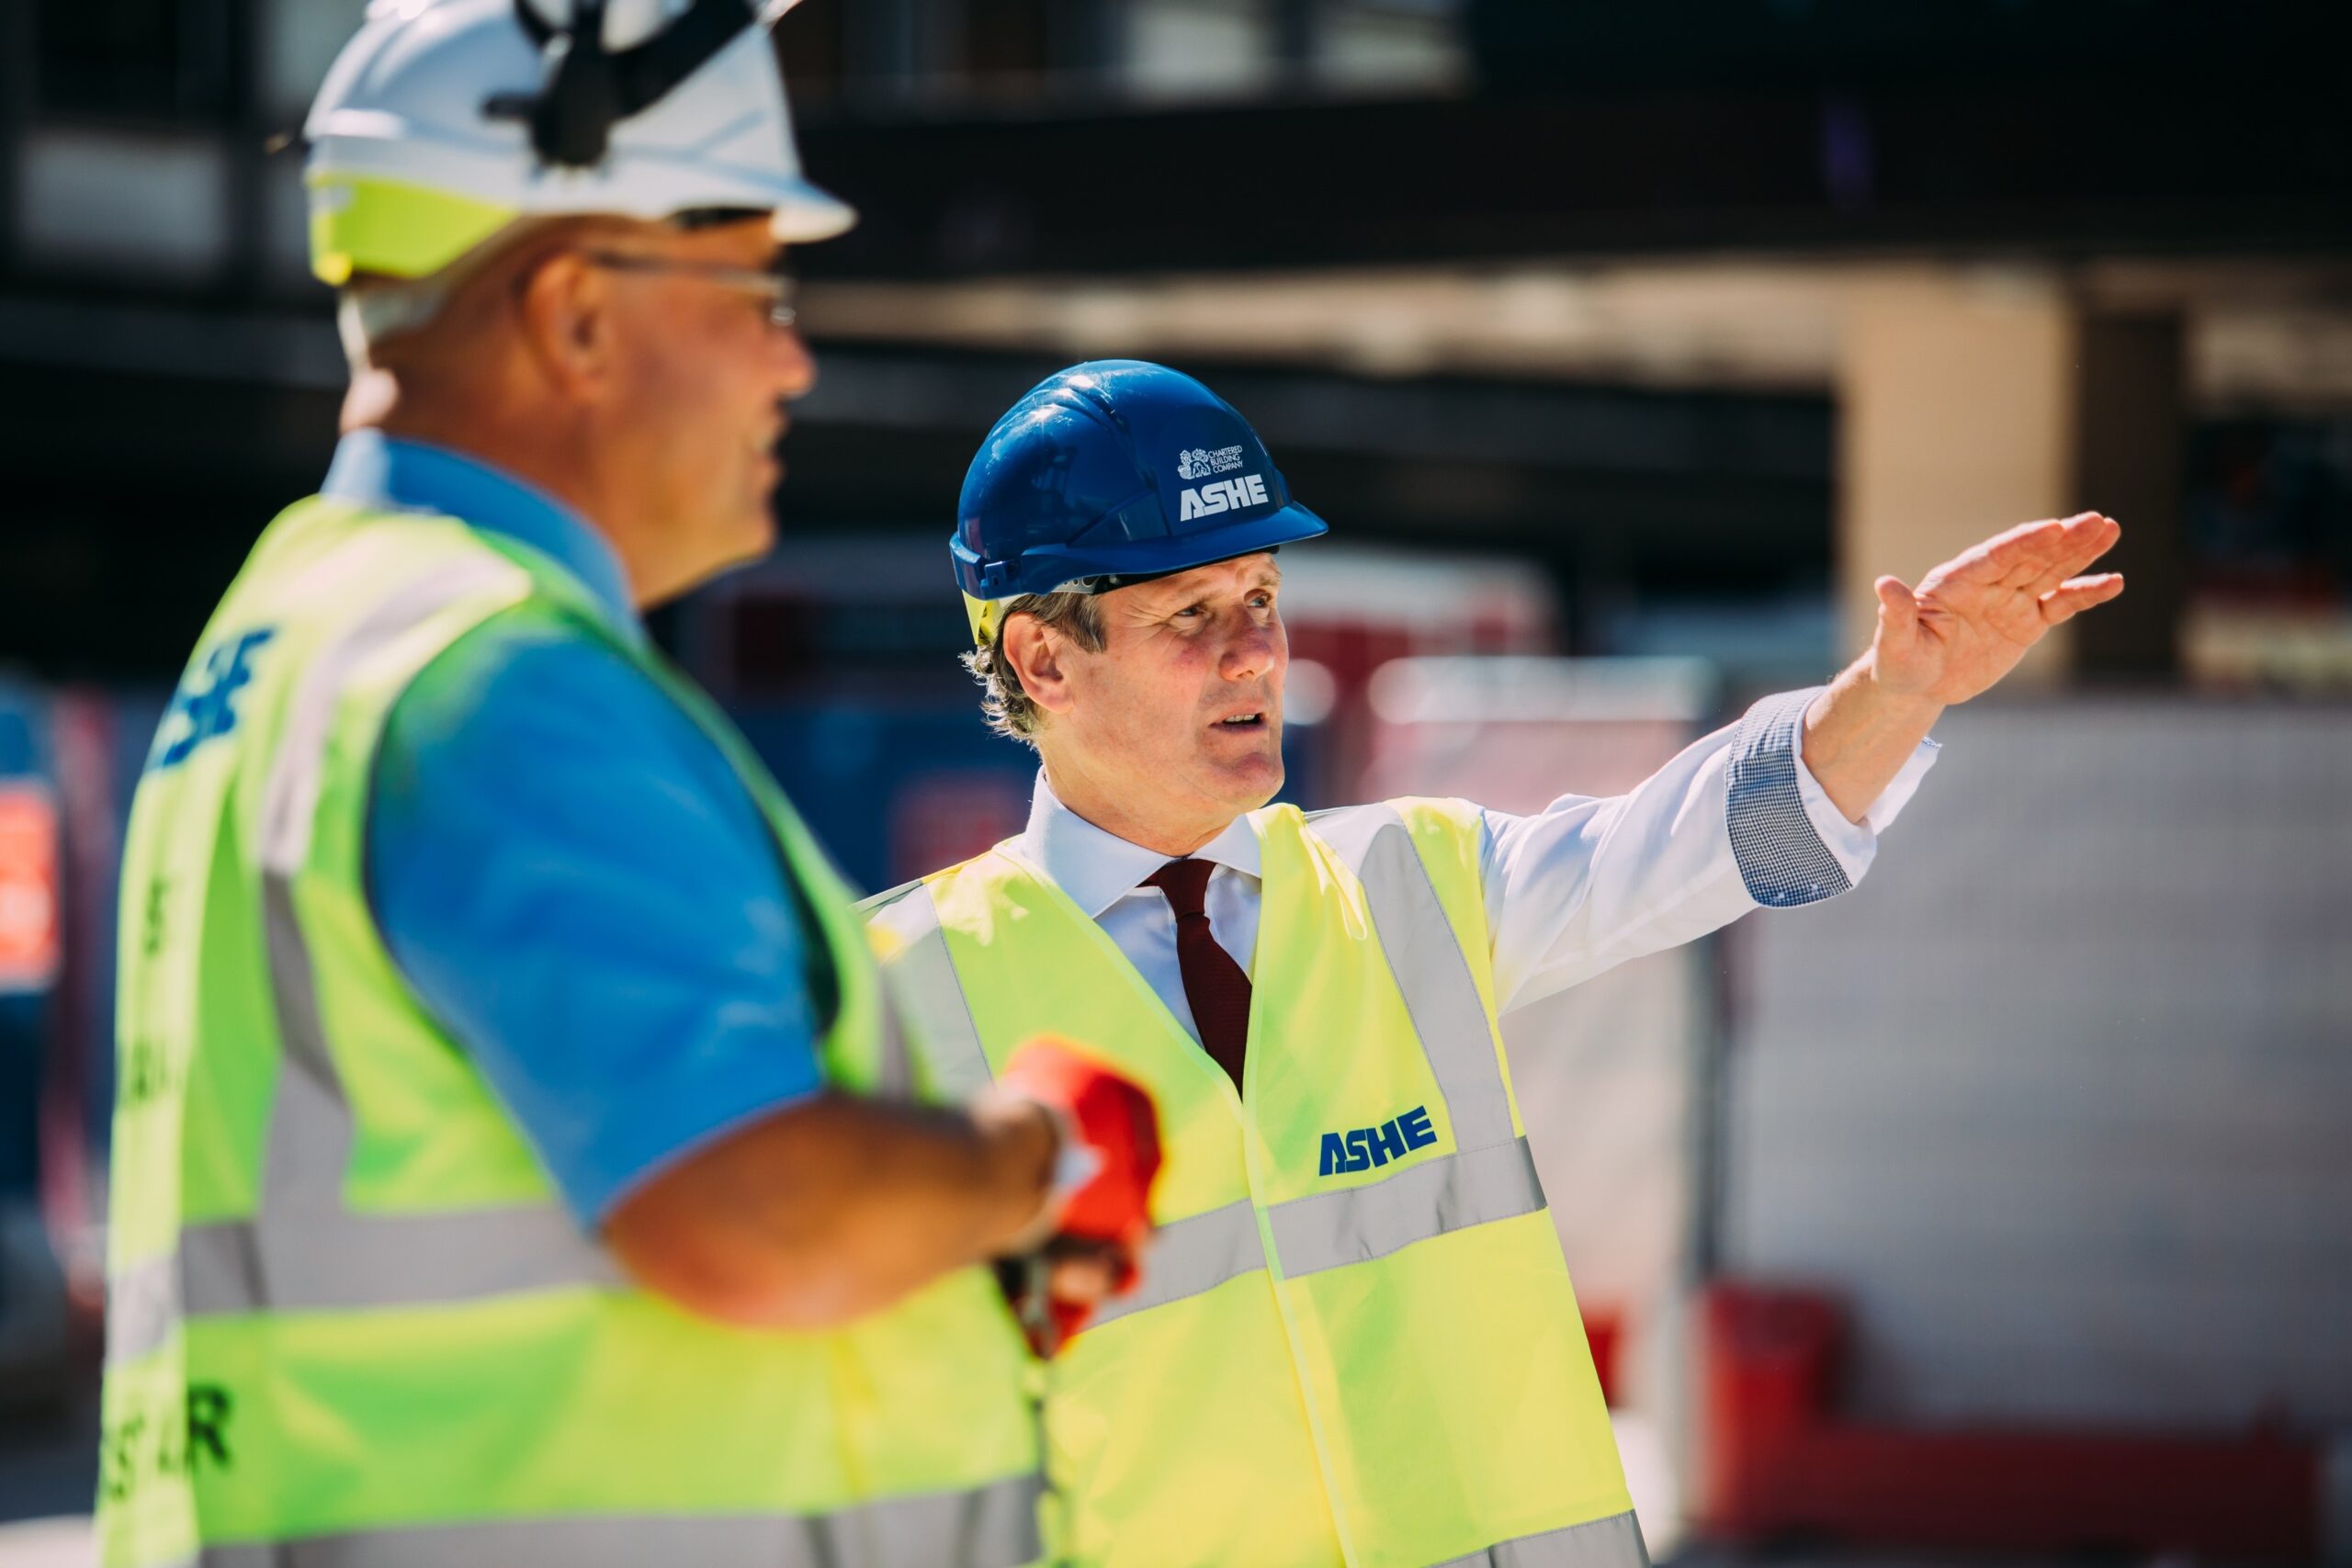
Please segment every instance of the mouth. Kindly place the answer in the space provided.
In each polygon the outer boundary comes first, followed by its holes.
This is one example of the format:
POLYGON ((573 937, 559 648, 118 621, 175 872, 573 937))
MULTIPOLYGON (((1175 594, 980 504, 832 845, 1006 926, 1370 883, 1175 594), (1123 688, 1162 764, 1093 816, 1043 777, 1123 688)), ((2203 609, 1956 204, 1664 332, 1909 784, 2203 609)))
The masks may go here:
POLYGON ((1228 716, 1210 726, 1214 729, 1226 732, 1241 732, 1262 731, 1268 727, 1268 716, 1262 709, 1228 716))

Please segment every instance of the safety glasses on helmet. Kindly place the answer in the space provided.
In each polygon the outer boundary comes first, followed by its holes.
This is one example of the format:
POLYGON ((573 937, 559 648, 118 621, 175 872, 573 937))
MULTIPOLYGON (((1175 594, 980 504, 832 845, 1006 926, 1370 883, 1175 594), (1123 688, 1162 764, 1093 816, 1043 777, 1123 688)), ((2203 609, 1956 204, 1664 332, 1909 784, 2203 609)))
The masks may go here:
POLYGON ((797 322, 797 279, 780 268, 757 269, 594 248, 582 248, 575 253, 595 266, 629 273, 673 276, 696 279, 757 297, 766 302, 769 326, 780 330, 792 327, 797 322))

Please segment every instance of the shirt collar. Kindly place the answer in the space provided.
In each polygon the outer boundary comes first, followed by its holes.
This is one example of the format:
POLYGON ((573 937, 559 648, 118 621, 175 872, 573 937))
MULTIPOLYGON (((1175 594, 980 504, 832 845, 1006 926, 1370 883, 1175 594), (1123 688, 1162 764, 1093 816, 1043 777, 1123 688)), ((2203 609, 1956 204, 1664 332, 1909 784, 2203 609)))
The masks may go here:
MULTIPOLYGON (((1057 799, 1042 767, 1036 776, 1031 812, 1024 831, 1015 842, 1016 853, 1042 871, 1091 918, 1098 918, 1116 901, 1159 870, 1170 857, 1125 840, 1086 820, 1057 799)), ((1254 878, 1261 875, 1261 847, 1254 825, 1246 815, 1236 818, 1214 840, 1192 852, 1191 858, 1211 861, 1254 878)))
POLYGON ((372 506, 443 514, 526 546, 548 558, 585 588, 614 626, 635 640, 643 637, 621 562, 606 540, 581 515, 538 489, 482 462, 449 449, 364 428, 345 434, 339 442, 321 493, 372 506))

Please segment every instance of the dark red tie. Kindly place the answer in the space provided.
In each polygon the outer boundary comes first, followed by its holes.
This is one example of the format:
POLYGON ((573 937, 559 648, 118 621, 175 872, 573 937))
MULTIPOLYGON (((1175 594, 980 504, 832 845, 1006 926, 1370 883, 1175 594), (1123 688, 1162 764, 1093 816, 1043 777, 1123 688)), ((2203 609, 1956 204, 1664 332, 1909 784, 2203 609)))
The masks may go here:
POLYGON ((1203 1045, 1239 1089, 1242 1083, 1252 987, 1245 970, 1216 942, 1204 907, 1204 894, 1215 863, 1183 858, 1168 863, 1145 882, 1164 891, 1177 920, 1178 953, 1182 985, 1203 1045))

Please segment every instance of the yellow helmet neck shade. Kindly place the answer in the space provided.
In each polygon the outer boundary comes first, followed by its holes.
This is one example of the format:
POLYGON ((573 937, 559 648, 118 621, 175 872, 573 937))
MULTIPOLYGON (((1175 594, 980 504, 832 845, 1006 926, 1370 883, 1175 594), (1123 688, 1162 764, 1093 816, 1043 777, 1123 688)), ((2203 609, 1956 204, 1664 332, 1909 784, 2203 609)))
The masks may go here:
POLYGON ((1008 601, 978 599, 967 593, 962 595, 969 626, 977 647, 986 648, 990 645, 1002 624, 1004 610, 1008 601))
POLYGON ((517 211, 454 193, 396 181, 329 173, 310 177, 312 272, 330 286, 341 287, 356 273, 416 279, 440 272, 521 216, 517 211))

